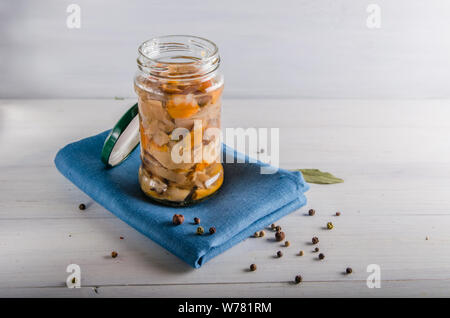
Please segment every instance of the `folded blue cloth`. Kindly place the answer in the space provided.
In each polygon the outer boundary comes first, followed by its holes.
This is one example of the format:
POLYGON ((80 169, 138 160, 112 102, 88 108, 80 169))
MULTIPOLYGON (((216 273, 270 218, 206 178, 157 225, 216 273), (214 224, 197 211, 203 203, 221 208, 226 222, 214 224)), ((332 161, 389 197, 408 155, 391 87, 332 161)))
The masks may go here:
MULTIPOLYGON (((139 147, 120 165, 111 169, 106 169, 100 158, 101 150, 108 131, 70 144, 59 151, 55 159, 55 165, 62 174, 93 199, 127 223, 192 266, 198 268, 212 258, 287 214, 296 210, 306 204, 306 199, 303 194, 309 187, 299 172, 292 172, 280 169, 274 174, 260 174, 261 163, 248 163, 248 156, 245 163, 224 163, 224 182, 220 190, 212 197, 193 206, 181 208, 167 207, 152 203, 141 191, 138 181, 138 169, 140 164, 139 147), (206 234, 200 236, 196 234, 197 225, 193 223, 193 217, 199 217, 206 234), (177 227, 172 224, 172 218, 175 213, 184 215, 186 221, 177 227), (207 230, 213 226, 218 230, 211 236, 207 230)), ((237 157, 244 156, 224 145, 224 155, 237 157)))

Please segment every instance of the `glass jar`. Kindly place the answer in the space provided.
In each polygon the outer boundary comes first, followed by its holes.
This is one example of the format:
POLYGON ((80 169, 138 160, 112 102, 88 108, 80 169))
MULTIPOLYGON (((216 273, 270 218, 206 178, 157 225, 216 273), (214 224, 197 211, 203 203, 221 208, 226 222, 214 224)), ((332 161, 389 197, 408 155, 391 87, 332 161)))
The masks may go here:
POLYGON ((224 80, 219 70, 220 60, 217 47, 213 42, 199 37, 184 36, 165 36, 154 38, 145 42, 139 47, 138 68, 134 81, 135 90, 138 96, 141 150, 141 165, 139 171, 139 180, 141 188, 146 195, 159 202, 170 205, 185 206, 202 200, 214 194, 223 183, 223 167, 220 160, 221 148, 220 128, 221 106, 221 97, 224 80))

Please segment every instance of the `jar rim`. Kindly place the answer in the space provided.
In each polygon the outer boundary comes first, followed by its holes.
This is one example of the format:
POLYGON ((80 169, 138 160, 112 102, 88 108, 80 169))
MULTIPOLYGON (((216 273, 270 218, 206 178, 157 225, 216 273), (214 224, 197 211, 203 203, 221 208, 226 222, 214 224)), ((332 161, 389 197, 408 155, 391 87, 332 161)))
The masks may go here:
POLYGON ((161 36, 153 37, 145 41, 139 46, 138 51, 140 55, 144 57, 148 60, 155 63, 161 63, 159 60, 148 54, 149 53, 144 50, 151 45, 158 44, 158 45, 165 44, 176 44, 176 42, 160 42, 163 41, 171 40, 173 41, 181 39, 187 40, 192 43, 192 40, 201 41, 194 44, 201 48, 200 44, 209 45, 211 49, 212 47, 212 51, 208 51, 207 55, 203 56, 196 61, 196 60, 185 62, 174 62, 166 61, 162 63, 167 64, 192 64, 197 63, 200 61, 205 63, 214 58, 218 55, 218 49, 217 45, 213 42, 205 38, 197 36, 189 35, 165 35, 161 36))

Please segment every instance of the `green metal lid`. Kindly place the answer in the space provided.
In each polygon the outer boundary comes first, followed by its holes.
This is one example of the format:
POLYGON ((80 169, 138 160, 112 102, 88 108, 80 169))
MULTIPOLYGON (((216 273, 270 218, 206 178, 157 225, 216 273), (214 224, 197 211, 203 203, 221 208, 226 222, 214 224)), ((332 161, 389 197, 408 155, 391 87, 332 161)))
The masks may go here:
POLYGON ((138 104, 136 103, 120 118, 109 134, 104 143, 101 155, 102 162, 109 168, 117 165, 124 161, 132 152, 136 148, 140 141, 139 136, 139 127, 138 104))

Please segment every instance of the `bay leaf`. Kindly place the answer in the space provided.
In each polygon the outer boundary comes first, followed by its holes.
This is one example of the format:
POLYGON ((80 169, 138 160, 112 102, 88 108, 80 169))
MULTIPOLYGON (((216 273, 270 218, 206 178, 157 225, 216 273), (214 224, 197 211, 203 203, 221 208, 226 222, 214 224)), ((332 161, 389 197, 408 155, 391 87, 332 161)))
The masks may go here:
POLYGON ((304 178, 306 182, 310 183, 319 184, 331 184, 340 183, 344 182, 344 180, 337 177, 328 172, 323 172, 318 169, 296 169, 293 171, 300 171, 303 175, 304 178))

